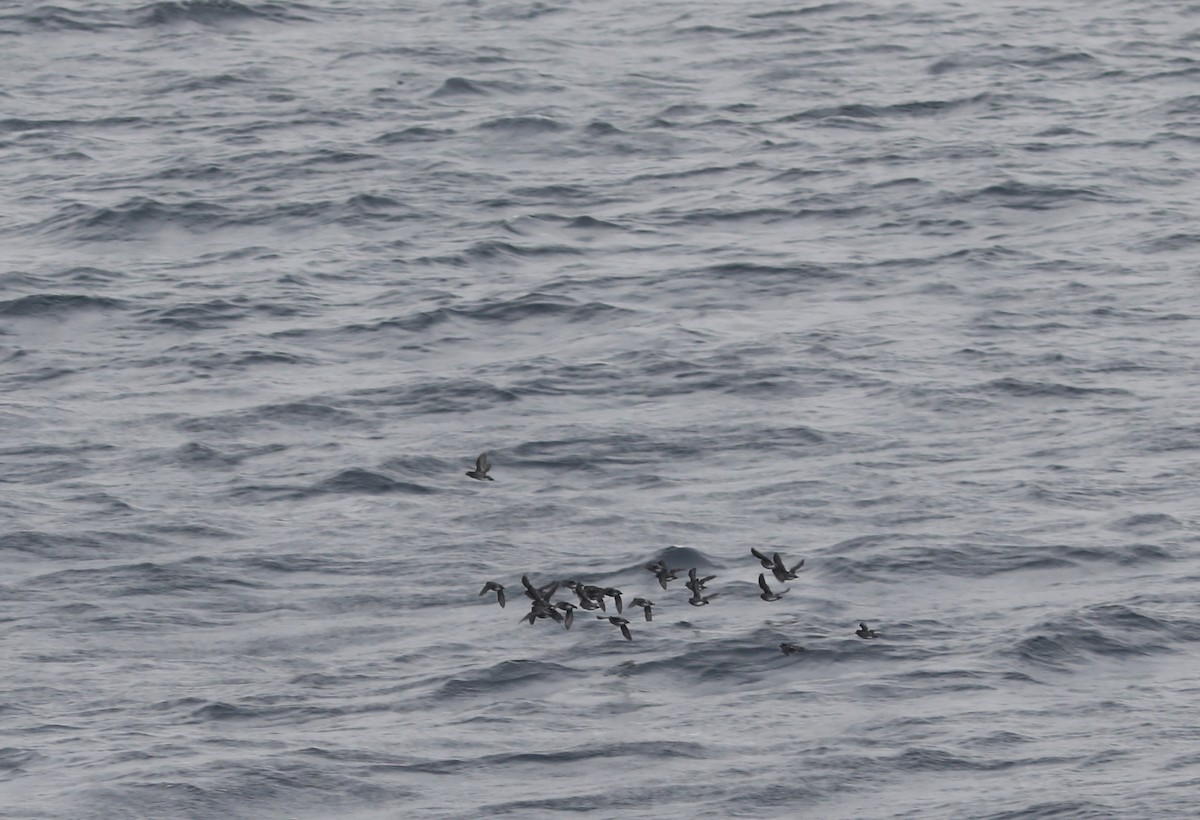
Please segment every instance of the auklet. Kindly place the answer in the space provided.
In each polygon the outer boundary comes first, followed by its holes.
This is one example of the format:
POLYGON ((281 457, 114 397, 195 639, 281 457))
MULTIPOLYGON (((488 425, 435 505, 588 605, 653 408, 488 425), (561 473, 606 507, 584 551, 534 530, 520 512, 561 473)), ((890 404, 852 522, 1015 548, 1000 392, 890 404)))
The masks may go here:
POLYGON ((690 604, 694 606, 700 606, 707 605, 713 598, 718 597, 719 593, 714 593, 708 596, 702 596, 697 592, 695 592, 688 602, 690 604))
POLYGON ((701 590, 705 589, 705 584, 717 576, 711 575, 700 578, 695 568, 689 569, 689 579, 685 586, 694 594, 698 595, 701 590))
POLYGON ((752 546, 750 550, 753 556, 759 560, 762 566, 766 569, 772 569, 774 565, 774 560, 752 546))
POLYGON ((528 579, 527 575, 523 575, 521 579, 522 583, 525 588, 525 595, 536 603, 540 602, 549 605, 551 599, 559 584, 557 580, 541 587, 537 587, 528 579))
POLYGON ((780 582, 797 579, 796 571, 804 565, 804 559, 789 569, 784 564, 782 558, 777 551, 773 556, 771 569, 776 579, 780 582))
POLYGON ((860 622, 860 628, 854 633, 861 638, 866 639, 879 637, 879 633, 875 630, 868 628, 865 622, 860 622))
POLYGON ((561 601, 555 603, 554 606, 564 612, 563 619, 565 628, 569 630, 571 628, 573 621, 575 605, 568 602, 561 601))
POLYGON ((597 602, 591 598, 587 596, 582 587, 577 587, 575 590, 579 600, 579 607, 585 610, 591 610, 602 609, 602 604, 597 602))
POLYGON ((654 573, 662 589, 666 591, 668 581, 677 579, 677 573, 682 571, 682 568, 669 568, 664 561, 660 560, 646 566, 647 570, 654 573))
POLYGON ((614 600, 618 614, 621 613, 623 609, 622 593, 619 589, 611 588, 604 588, 602 591, 602 596, 606 595, 614 600))
POLYGON ((605 594, 604 589, 594 585, 584 585, 575 587, 577 594, 580 594, 581 587, 583 591, 582 595, 586 596, 588 599, 597 604, 602 611, 607 611, 604 600, 605 594))
POLYGON ((628 627, 628 620, 618 616, 596 616, 597 619, 606 620, 619 627, 623 636, 628 640, 632 640, 632 635, 628 627))
POLYGON ((780 644, 780 648, 783 654, 788 655, 798 653, 804 651, 804 647, 794 643, 784 642, 780 644))
POLYGON ((777 593, 772 591, 765 579, 765 574, 760 573, 758 580, 758 584, 762 591, 759 597, 763 600, 769 602, 779 600, 788 590, 784 589, 777 593))
POLYGON ((479 594, 481 596, 490 591, 495 591, 497 596, 497 601, 502 608, 505 607, 505 586, 493 581, 487 581, 479 594))
POLYGON ((486 453, 480 454, 477 458, 474 470, 466 472, 466 475, 477 480, 484 480, 493 481, 494 479, 488 475, 491 466, 486 453))
POLYGON ((630 607, 643 607, 646 622, 652 621, 652 608, 654 604, 653 602, 641 597, 637 597, 630 602, 630 607))
POLYGON ((563 617, 554 606, 543 600, 534 600, 531 606, 531 609, 528 615, 524 616, 521 620, 527 620, 531 626, 537 619, 550 618, 558 622, 563 622, 563 617))

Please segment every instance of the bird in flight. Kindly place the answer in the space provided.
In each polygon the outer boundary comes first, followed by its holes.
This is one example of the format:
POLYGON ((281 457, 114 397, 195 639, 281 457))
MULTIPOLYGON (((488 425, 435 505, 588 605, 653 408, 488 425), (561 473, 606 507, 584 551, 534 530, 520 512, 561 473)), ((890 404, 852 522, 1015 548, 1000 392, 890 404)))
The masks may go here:
POLYGON ((466 475, 477 480, 482 480, 493 481, 494 479, 488 475, 491 467, 486 452, 480 454, 476 460, 475 469, 466 472, 466 475))
POLYGON ((773 592, 765 579, 765 573, 760 573, 758 580, 758 584, 762 591, 759 597, 765 601, 769 602, 779 600, 788 590, 784 589, 777 593, 773 592))

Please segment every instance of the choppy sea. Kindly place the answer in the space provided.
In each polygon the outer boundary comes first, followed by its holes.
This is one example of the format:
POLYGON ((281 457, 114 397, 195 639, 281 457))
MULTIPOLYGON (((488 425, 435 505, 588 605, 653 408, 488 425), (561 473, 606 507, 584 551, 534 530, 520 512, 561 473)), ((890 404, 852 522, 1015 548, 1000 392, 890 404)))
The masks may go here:
POLYGON ((1185 2, 884 2, 216 0, 149 2, 0 3, 0 818, 790 818, 1195 818, 1200 802, 1200 4, 1185 2), (630 634, 580 608, 569 631, 550 617, 529 623, 521 578, 578 604, 564 580, 622 590, 630 634), (749 549, 805 565, 780 584, 749 549), (686 569, 707 577, 708 606, 689 606, 686 569), (680 574, 665 590, 645 567, 661 560, 680 574), (494 482, 465 476, 486 451, 494 482), (507 606, 479 591, 488 580, 506 586, 507 606), (758 574, 784 595, 762 601, 758 574), (653 599, 653 621, 628 602, 653 599))

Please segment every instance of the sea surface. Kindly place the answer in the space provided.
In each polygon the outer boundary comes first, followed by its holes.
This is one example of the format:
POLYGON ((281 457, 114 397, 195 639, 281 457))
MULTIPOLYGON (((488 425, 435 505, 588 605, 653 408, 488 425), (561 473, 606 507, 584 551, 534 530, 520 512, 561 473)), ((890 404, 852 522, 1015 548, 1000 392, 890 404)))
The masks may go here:
MULTIPOLYGON (((1195 818, 1200 792, 1200 3, 1146 0, 968 2, 253 0, 0 2, 0 818, 300 818, 1195 818), (622 591, 631 639, 581 608, 571 628, 529 614, 522 575, 535 587, 569 580, 622 591), (749 549, 805 565, 780 584, 749 549), (690 606, 686 570, 707 576, 708 606, 690 606), (466 477, 484 451, 494 482, 466 477), (480 591, 487 580, 506 586, 506 607, 480 591), (680 570, 664 590, 647 564, 680 570), (762 601, 758 573, 784 596, 762 601), (654 600, 652 622, 630 600, 654 600)), ((551 601, 580 601, 561 582, 551 601)))

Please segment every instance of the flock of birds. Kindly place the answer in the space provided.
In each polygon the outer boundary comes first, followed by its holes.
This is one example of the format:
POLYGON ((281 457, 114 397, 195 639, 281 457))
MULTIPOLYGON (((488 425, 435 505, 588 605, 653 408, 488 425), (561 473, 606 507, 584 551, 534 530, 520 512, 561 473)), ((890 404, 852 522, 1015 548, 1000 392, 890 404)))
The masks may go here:
MULTIPOLYGON (((600 587, 570 579, 537 585, 525 574, 521 578, 524 596, 530 601, 530 611, 519 620, 531 625, 544 618, 560 623, 569 630, 573 624, 576 610, 603 612, 594 617, 616 626, 626 640, 633 640, 629 619, 622 617, 625 607, 622 590, 611 587, 600 587), (560 588, 572 590, 578 602, 552 599, 560 588), (610 614, 605 599, 611 599, 617 614, 610 614)), ((749 550, 765 570, 769 570, 778 583, 795 580, 804 564, 804 559, 789 567, 778 552, 768 555, 753 547, 749 550)), ((694 606, 706 606, 721 593, 708 593, 706 585, 716 575, 700 576, 695 567, 687 570, 685 586, 691 593, 688 603, 694 606)), ((670 582, 678 579, 683 569, 670 567, 661 559, 644 567, 654 575, 661 588, 666 591, 670 582)), ((761 599, 767 602, 779 601, 789 588, 773 590, 766 578, 766 572, 760 572, 758 578, 761 599)), ((476 460, 475 469, 465 473, 475 480, 494 480, 489 474, 491 467, 487 454, 483 452, 476 460)), ((506 586, 490 579, 484 585, 478 596, 493 592, 500 607, 506 607, 506 586)), ((652 622, 654 602, 642 597, 636 597, 627 603, 631 609, 641 608, 646 622, 652 622)), ((879 638, 880 634, 862 621, 854 634, 863 639, 879 638)), ((784 642, 779 645, 783 654, 788 655, 804 651, 804 647, 794 643, 784 642)))

